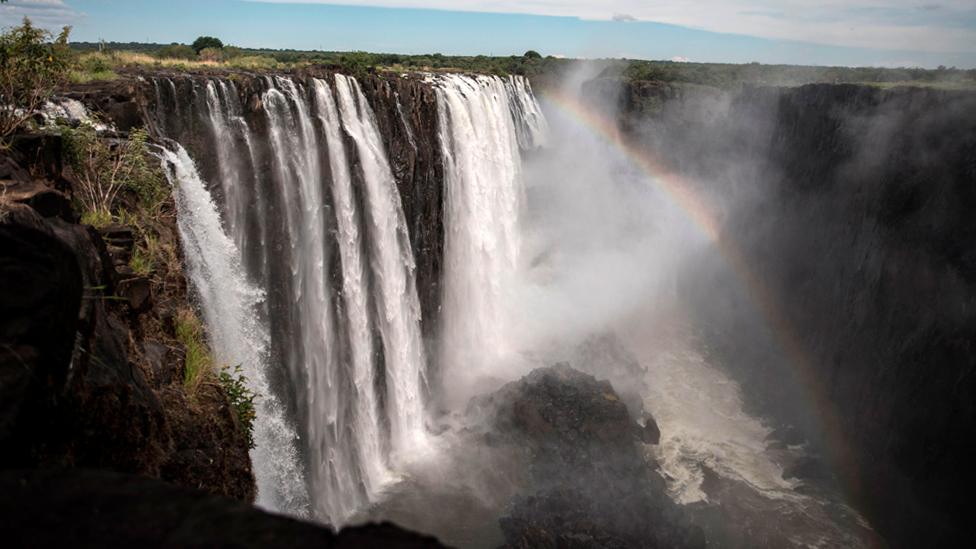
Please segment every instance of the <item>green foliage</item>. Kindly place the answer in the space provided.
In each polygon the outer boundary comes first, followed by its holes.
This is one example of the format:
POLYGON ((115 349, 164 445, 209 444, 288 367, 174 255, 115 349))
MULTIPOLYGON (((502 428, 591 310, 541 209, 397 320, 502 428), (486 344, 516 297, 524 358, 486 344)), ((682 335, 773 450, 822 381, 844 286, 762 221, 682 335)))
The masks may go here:
POLYGON ((176 59, 191 60, 195 59, 197 55, 197 51, 189 45, 175 43, 163 47, 155 52, 155 56, 162 59, 176 59))
POLYGON ((138 198, 137 205, 151 215, 166 198, 167 190, 164 176, 158 163, 149 151, 147 143, 148 136, 145 130, 138 129, 131 131, 128 139, 121 140, 101 139, 92 125, 83 124, 77 128, 62 128, 61 133, 64 143, 65 162, 72 167, 77 178, 78 188, 73 189, 75 197, 82 207, 83 219, 95 226, 102 226, 111 222, 119 193, 125 190, 131 191, 138 198))
MULTIPOLYGON (((620 77, 632 80, 648 80, 705 85, 721 88, 733 88, 748 84, 777 85, 795 85, 817 82, 874 84, 883 86, 905 84, 944 87, 976 87, 976 70, 963 70, 952 67, 929 70, 916 68, 822 67, 780 65, 700 63, 614 59, 606 59, 604 76, 620 77)), ((222 67, 257 70, 274 70, 315 65, 332 67, 358 76, 373 70, 408 71, 445 71, 468 72, 506 76, 513 74, 553 80, 567 74, 578 66, 578 61, 542 55, 532 49, 519 56, 448 56, 437 53, 414 55, 383 53, 254 49, 227 46, 219 49, 222 67)), ((107 47, 120 51, 156 53, 169 46, 136 43, 122 44, 109 43, 107 47)), ((86 51, 94 51, 107 45, 88 43, 73 43, 71 47, 86 51)), ((179 70, 192 70, 198 57, 181 66, 166 65, 179 70)), ((135 64, 145 64, 136 53, 128 53, 128 59, 135 64)))
POLYGON ((219 48, 208 47, 203 49, 198 52, 198 56, 199 60, 204 61, 220 62, 224 59, 223 50, 219 48))
POLYGON ((21 26, 12 28, 0 34, 0 146, 5 146, 7 138, 27 121, 42 104, 49 99, 55 88, 67 78, 70 61, 70 50, 68 46, 70 27, 65 27, 53 41, 50 33, 34 26, 26 17, 21 26))
POLYGON ((201 36, 196 39, 191 46, 194 51, 198 54, 203 50, 208 48, 219 49, 223 48, 223 42, 217 38, 208 36, 201 36))
POLYGON ((160 250, 157 237, 151 233, 143 234, 142 241, 134 247, 129 263, 129 265, 133 272, 141 276, 148 276, 153 272, 160 250))
POLYGON ((218 376, 229 402, 236 412, 237 417, 246 437, 249 449, 255 448, 253 432, 256 411, 254 403, 257 395, 251 391, 247 385, 247 379, 241 372, 241 365, 236 365, 231 373, 228 368, 222 368, 218 376))
POLYGON ((205 340, 202 323, 193 311, 189 309, 180 309, 174 319, 176 338, 184 347, 185 351, 184 368, 184 387, 192 394, 207 375, 212 373, 214 365, 214 359, 205 340))

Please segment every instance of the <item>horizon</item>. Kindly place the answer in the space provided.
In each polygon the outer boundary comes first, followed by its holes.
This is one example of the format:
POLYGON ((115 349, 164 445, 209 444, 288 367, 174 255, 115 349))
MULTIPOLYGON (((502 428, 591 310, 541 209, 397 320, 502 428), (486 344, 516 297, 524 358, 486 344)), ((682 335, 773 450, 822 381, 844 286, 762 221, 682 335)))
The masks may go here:
POLYGON ((169 2, 98 0, 11 0, 0 7, 0 26, 11 27, 27 16, 39 26, 53 30, 70 24, 74 42, 191 43, 197 36, 210 35, 241 48, 318 51, 365 51, 379 53, 508 56, 534 50, 546 56, 586 59, 628 59, 707 63, 866 67, 976 68, 976 10, 957 2, 918 6, 897 0, 902 8, 834 7, 831 13, 808 6, 777 12, 748 10, 757 2, 710 2, 717 11, 730 10, 729 25, 701 22, 694 29, 695 18, 679 10, 663 19, 688 22, 684 25, 645 18, 637 2, 609 1, 603 17, 579 2, 552 0, 534 3, 531 9, 519 3, 490 1, 459 2, 457 10, 439 9, 449 3, 437 0, 381 0, 353 6, 350 1, 322 2, 315 0, 174 0, 169 2), (841 38, 836 31, 873 13, 876 21, 865 27, 866 38, 841 38), (776 37, 794 27, 793 36, 809 37, 809 25, 822 34, 822 41, 792 40, 776 37), (755 25, 757 19, 782 21, 781 30, 755 25), (914 48, 896 47, 907 39, 913 39, 914 48))

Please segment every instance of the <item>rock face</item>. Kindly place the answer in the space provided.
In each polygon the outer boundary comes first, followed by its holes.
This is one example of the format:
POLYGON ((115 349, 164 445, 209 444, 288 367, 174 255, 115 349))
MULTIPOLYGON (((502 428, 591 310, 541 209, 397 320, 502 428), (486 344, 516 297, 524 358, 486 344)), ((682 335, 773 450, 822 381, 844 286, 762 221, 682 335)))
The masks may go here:
POLYGON ((64 471, 37 470, 0 472, 0 513, 5 518, 0 523, 0 535, 10 546, 55 547, 75 546, 180 547, 263 547, 356 548, 365 547, 432 548, 443 547, 435 539, 407 532, 391 524, 370 525, 346 529, 337 534, 327 528, 263 512, 247 504, 143 477, 83 469, 64 471))
MULTIPOLYGON (((53 185, 72 188, 71 173, 60 165, 60 143, 55 136, 21 138, 12 150, 0 156, 9 178, 0 180, 5 191, 0 224, 0 389, 3 395, 0 419, 0 468, 53 467, 89 467, 156 477, 247 501, 254 499, 254 488, 246 439, 221 388, 212 385, 190 399, 183 385, 183 357, 173 338, 172 316, 176 307, 188 305, 185 284, 179 272, 170 280, 149 281, 132 273, 127 264, 133 248, 132 229, 110 225, 102 231, 74 223, 77 215, 60 207, 37 209, 37 195, 63 193, 53 185)), ((176 246, 175 227, 164 206, 158 231, 160 243, 176 246)))
POLYGON ((502 443, 519 445, 530 454, 530 486, 522 497, 515 501, 501 523, 508 547, 700 547, 705 545, 702 532, 687 525, 680 511, 667 496, 663 480, 655 473, 655 464, 647 462, 638 449, 641 429, 608 382, 600 381, 562 364, 536 370, 518 382, 510 383, 491 396, 475 401, 471 413, 485 416, 502 443))
POLYGON ((967 441, 976 427, 976 363, 973 346, 976 336, 976 261, 972 244, 976 229, 970 218, 976 204, 976 92, 841 85, 811 85, 792 88, 748 87, 733 93, 705 92, 691 88, 662 95, 659 109, 641 109, 632 98, 645 95, 648 84, 625 85, 622 90, 606 83, 590 91, 605 98, 616 88, 625 129, 648 152, 686 177, 703 196, 718 196, 725 222, 723 234, 780 315, 771 335, 767 321, 742 315, 754 297, 726 289, 742 287, 741 278, 713 255, 702 259, 686 280, 685 291, 711 335, 709 344, 740 381, 751 404, 797 429, 839 467, 842 479, 875 528, 894 546, 953 545, 968 529, 968 487, 976 484, 971 465, 976 456, 967 441), (786 337, 790 342, 792 357, 773 356, 765 350, 781 346, 786 337))

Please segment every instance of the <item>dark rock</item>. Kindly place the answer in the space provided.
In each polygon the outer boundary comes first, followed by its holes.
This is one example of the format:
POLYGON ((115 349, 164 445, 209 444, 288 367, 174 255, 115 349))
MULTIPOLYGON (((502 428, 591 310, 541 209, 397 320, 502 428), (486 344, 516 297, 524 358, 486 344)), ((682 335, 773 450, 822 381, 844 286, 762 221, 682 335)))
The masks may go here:
POLYGON ((32 179, 24 180, 0 181, 0 193, 5 201, 24 204, 30 206, 43 217, 58 217, 69 220, 73 217, 70 201, 65 194, 55 189, 45 181, 32 179))
POLYGON ((182 361, 175 350, 161 343, 152 341, 148 341, 143 344, 143 356, 147 364, 149 365, 154 387, 161 387, 182 380, 182 375, 180 365, 182 361))
MULTIPOLYGON (((37 219, 35 227, 16 224, 0 224, 0 463, 7 465, 30 462, 33 443, 55 418, 57 403, 67 383, 82 292, 81 275, 72 251, 37 219)), ((30 219, 25 213, 18 216, 30 219)))
POLYGON ((640 431, 640 437, 641 441, 647 444, 655 445, 659 444, 661 433, 655 419, 647 413, 644 418, 645 424, 640 431))
POLYGON ((507 385, 491 396, 476 400, 469 412, 488 419, 500 439, 497 443, 508 443, 527 450, 531 456, 529 490, 514 502, 508 515, 500 521, 508 547, 702 547, 705 543, 700 531, 690 526, 680 510, 667 496, 664 481, 655 473, 656 464, 647 462, 637 447, 638 425, 608 382, 598 380, 562 364, 548 368, 537 369, 521 380, 507 385))
POLYGON ((118 286, 118 291, 120 295, 126 299, 130 309, 136 313, 141 313, 147 311, 152 305, 152 295, 151 284, 148 279, 141 277, 134 277, 121 280, 118 286))
POLYGON ((247 504, 147 478, 95 470, 0 471, 0 536, 9 546, 52 547, 282 547, 348 548, 371 547, 434 548, 442 546, 433 538, 408 532, 390 524, 370 525, 347 529, 337 534, 325 527, 263 512, 247 504))

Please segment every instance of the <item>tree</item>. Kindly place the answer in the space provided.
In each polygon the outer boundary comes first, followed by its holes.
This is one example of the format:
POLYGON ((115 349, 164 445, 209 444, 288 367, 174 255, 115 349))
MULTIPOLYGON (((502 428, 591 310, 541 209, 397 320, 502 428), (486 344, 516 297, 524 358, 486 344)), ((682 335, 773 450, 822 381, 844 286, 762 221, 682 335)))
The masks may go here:
POLYGON ((223 42, 217 38, 208 36, 201 36, 194 41, 192 45, 193 50, 198 54, 203 50, 208 48, 223 49, 223 42))
POLYGON ((64 81, 68 73, 70 54, 68 43, 70 27, 64 27, 58 37, 52 41, 51 33, 33 26, 29 19, 25 18, 22 25, 11 29, 0 35, 0 146, 4 146, 8 137, 30 118, 52 95, 56 87, 64 81))
POLYGON ((542 58, 541 54, 534 50, 529 50, 524 53, 523 57, 529 59, 540 59, 542 58))

